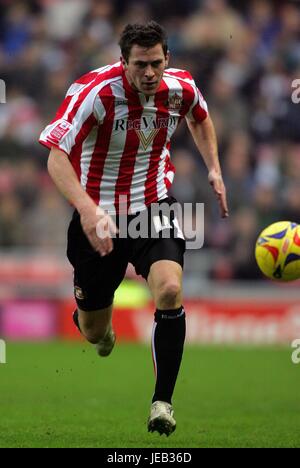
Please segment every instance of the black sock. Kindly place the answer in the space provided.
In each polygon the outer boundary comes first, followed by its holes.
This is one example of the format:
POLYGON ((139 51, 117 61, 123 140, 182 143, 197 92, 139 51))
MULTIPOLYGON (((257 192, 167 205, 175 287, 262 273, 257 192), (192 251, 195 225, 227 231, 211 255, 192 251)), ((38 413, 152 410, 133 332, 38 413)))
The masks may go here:
POLYGON ((81 334, 80 324, 79 326, 78 310, 76 309, 73 314, 73 321, 76 326, 80 332, 81 334))
POLYGON ((152 340, 152 348, 154 364, 156 372, 156 381, 155 392, 151 402, 159 400, 167 402, 171 404, 172 397, 182 358, 186 330, 185 321, 185 312, 183 307, 171 310, 156 310, 155 317, 155 321, 152 340))

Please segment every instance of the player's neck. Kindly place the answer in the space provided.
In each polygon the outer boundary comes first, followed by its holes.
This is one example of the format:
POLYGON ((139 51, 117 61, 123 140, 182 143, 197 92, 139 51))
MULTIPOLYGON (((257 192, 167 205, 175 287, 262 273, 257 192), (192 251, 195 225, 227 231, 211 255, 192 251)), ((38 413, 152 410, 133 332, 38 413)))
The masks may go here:
POLYGON ((127 71, 125 69, 124 71, 125 77, 128 84, 134 92, 135 92, 143 96, 147 102, 148 102, 151 97, 150 95, 146 95, 141 91, 137 88, 131 79, 127 71))

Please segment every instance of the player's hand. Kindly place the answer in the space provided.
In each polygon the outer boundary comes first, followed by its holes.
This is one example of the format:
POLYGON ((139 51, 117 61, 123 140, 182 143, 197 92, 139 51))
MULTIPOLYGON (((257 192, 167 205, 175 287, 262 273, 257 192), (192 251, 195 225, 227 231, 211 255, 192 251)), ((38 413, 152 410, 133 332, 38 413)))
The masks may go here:
POLYGON ((115 235, 118 231, 117 227, 110 216, 103 210, 95 205, 90 207, 86 208, 80 212, 80 216, 82 228, 94 250, 98 252, 102 256, 107 255, 112 252, 113 248, 113 244, 112 235, 115 235))
POLYGON ((208 177, 209 182, 213 188, 214 191, 218 199, 222 219, 223 218, 225 218, 229 216, 229 212, 227 202, 226 194, 226 190, 222 177, 222 175, 214 169, 209 172, 208 177))

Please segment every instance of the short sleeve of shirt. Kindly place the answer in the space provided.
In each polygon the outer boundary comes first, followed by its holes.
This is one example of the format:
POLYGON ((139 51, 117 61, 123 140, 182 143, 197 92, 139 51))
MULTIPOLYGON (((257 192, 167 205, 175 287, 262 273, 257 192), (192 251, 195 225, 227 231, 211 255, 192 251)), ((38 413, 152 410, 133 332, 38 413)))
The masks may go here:
POLYGON ((186 115, 186 118, 191 121, 197 122, 201 122, 206 119, 206 118, 208 114, 208 108, 207 104, 200 91, 195 84, 194 91, 194 99, 192 105, 191 105, 189 110, 186 115))
POLYGON ((101 124, 105 115, 105 110, 98 94, 99 88, 92 85, 92 83, 84 84, 75 82, 70 87, 53 121, 45 127, 40 136, 39 142, 48 148, 56 147, 68 155, 70 155, 74 147, 80 145, 85 139, 96 124, 101 124))
POLYGON ((206 102, 203 96, 200 91, 196 85, 194 80, 189 72, 185 71, 183 72, 184 80, 188 86, 185 86, 187 92, 189 96, 189 100, 190 104, 185 115, 188 120, 196 122, 201 122, 207 117, 208 113, 208 107, 206 102))

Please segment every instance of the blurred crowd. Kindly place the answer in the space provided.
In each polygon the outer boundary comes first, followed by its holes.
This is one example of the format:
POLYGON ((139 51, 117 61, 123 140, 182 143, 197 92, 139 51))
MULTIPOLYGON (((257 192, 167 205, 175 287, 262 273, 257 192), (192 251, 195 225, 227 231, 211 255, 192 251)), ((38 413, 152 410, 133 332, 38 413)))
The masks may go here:
POLYGON ((0 248, 30 247, 47 248, 64 246, 66 228, 72 211, 55 189, 46 172, 47 150, 36 143, 40 131, 53 117, 70 83, 85 72, 119 60, 118 36, 127 22, 145 22, 152 18, 164 25, 168 33, 172 67, 187 69, 191 72, 207 102, 216 128, 231 217, 225 221, 219 218, 218 207, 207 181, 207 172, 184 123, 180 126, 173 142, 172 157, 178 172, 171 192, 182 202, 205 202, 205 248, 215 250, 218 254, 210 272, 212 278, 254 279, 259 276, 254 263, 253 250, 256 237, 262 228, 275 221, 288 220, 300 223, 300 105, 292 102, 292 81, 300 78, 300 1, 250 0, 246 2, 223 0, 67 0, 50 0, 22 1, 0 0, 0 78, 6 82, 6 104, 0 104, 0 248))

